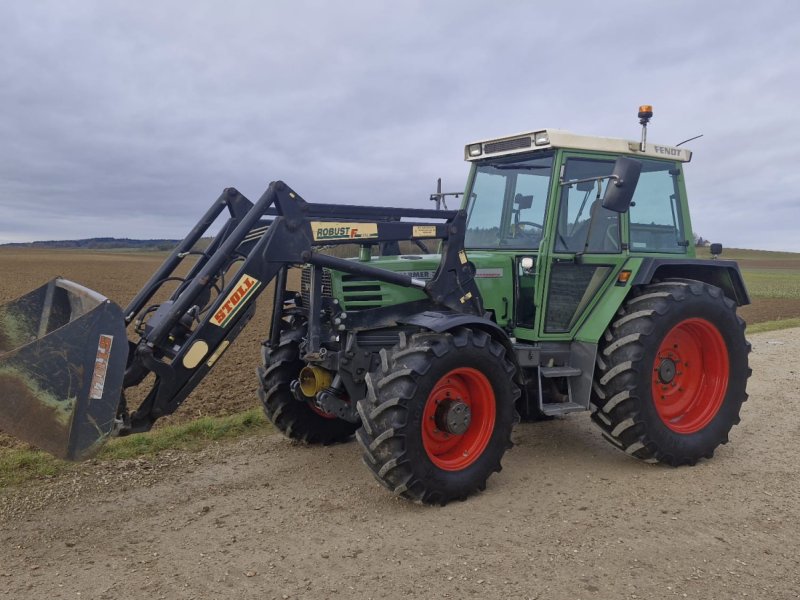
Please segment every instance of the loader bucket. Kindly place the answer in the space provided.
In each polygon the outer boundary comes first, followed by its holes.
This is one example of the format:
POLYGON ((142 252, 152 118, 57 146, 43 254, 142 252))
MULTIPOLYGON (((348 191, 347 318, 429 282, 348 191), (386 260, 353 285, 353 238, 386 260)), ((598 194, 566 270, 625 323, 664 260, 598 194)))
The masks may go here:
POLYGON ((68 280, 58 278, 18 299, 0 307, 0 430, 64 459, 77 460, 86 458, 96 452, 111 432, 120 399, 128 351, 128 343, 121 309, 103 296, 68 280))

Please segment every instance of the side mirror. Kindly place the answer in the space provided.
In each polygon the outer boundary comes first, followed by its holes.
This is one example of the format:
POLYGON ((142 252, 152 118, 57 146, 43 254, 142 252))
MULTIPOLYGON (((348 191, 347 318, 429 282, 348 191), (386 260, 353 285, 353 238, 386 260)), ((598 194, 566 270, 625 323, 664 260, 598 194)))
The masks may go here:
POLYGON ((520 210, 523 210, 531 208, 533 201, 533 195, 528 195, 516 194, 514 201, 514 203, 518 206, 520 210))
POLYGON ((642 163, 635 159, 622 156, 616 159, 613 171, 604 196, 602 203, 603 208, 620 213, 626 212, 629 208, 638 182, 642 167, 642 163))

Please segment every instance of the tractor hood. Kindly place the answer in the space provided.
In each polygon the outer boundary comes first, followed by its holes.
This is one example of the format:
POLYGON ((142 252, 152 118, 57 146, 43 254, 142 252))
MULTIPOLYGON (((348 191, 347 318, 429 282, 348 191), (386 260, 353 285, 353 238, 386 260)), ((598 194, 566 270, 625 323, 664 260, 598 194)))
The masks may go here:
MULTIPOLYGON (((360 310, 424 299, 426 295, 420 290, 398 286, 360 276, 330 270, 330 281, 324 283, 330 285, 330 294, 341 302, 344 310, 360 310)), ((470 251, 467 255, 476 268, 476 280, 487 310, 494 311, 499 324, 504 324, 508 317, 513 300, 513 285, 512 281, 513 255, 504 253, 480 251, 470 251)), ((389 256, 371 259, 370 265, 426 281, 433 278, 441 260, 441 254, 389 256)))

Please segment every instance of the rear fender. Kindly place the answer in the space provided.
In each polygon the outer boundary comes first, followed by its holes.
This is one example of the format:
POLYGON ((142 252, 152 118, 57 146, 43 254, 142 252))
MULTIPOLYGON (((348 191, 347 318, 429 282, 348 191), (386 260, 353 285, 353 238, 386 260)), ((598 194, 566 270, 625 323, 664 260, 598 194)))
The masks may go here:
POLYGON ((632 281, 632 285, 644 285, 650 283, 655 279, 661 280, 671 278, 678 278, 698 280, 721 288, 727 297, 736 302, 738 306, 750 304, 750 298, 738 265, 735 261, 725 260, 716 260, 645 258, 632 281))

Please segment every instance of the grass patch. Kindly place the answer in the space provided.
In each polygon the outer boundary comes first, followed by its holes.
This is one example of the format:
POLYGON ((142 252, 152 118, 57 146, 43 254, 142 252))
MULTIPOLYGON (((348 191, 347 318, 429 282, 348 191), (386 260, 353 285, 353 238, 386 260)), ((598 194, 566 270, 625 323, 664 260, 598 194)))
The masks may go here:
POLYGON ((800 327, 800 318, 791 318, 787 319, 783 319, 763 322, 747 326, 747 333, 750 334, 760 333, 796 327, 800 327))
MULTIPOLYGON (((724 248, 720 259, 741 260, 762 260, 785 261, 789 262, 800 261, 800 253, 792 252, 773 251, 732 248, 724 248)), ((696 248, 697 257, 705 259, 711 258, 710 247, 696 248)))
MULTIPOLYGON (((96 456, 97 460, 112 461, 155 456, 167 449, 195 450, 206 446, 212 442, 225 439, 235 438, 271 427, 264 417, 261 409, 253 409, 245 412, 223 417, 205 417, 188 423, 160 428, 152 432, 111 439, 96 456)), ((16 485, 27 481, 53 476, 79 468, 79 464, 59 460, 40 450, 10 448, 0 451, 0 488, 16 485)))
POLYGON ((755 270, 743 268, 742 273, 749 292, 754 297, 793 299, 800 298, 800 270, 788 269, 767 269, 755 270))
POLYGON ((54 476, 74 466, 66 462, 57 459, 39 450, 21 449, 11 448, 0 452, 0 489, 33 479, 54 476))
POLYGON ((209 442, 230 438, 238 437, 249 431, 265 428, 269 426, 260 409, 252 409, 243 413, 222 417, 206 417, 179 425, 167 426, 146 434, 139 434, 111 440, 98 455, 98 459, 127 459, 145 456, 153 456, 167 449, 193 449, 204 446, 209 442))

